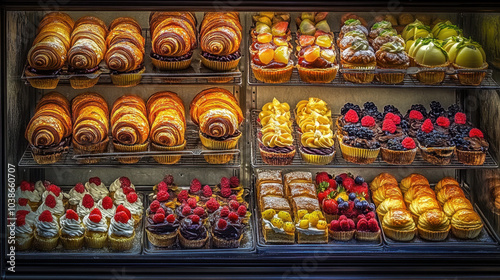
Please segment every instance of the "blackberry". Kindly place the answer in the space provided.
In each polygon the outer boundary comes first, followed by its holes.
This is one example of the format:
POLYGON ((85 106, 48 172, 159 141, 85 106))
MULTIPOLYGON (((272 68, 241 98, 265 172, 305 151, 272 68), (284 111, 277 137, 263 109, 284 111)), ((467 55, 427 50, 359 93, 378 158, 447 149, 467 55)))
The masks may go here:
POLYGON ((463 137, 468 137, 469 133, 472 128, 471 126, 465 125, 453 124, 455 125, 450 126, 450 132, 452 136, 456 137, 460 137, 465 138, 463 137))
POLYGON ((428 115, 427 114, 426 108, 421 104, 416 104, 412 105, 410 109, 407 111, 407 115, 409 115, 410 111, 414 110, 418 111, 424 116, 428 115))
POLYGON ((446 115, 446 111, 445 110, 441 105, 440 103, 436 101, 432 101, 430 104, 431 111, 430 109, 429 114, 429 118, 434 122, 440 116, 444 116, 446 115))
POLYGON ((451 140, 449 136, 449 135, 442 133, 438 131, 433 131, 429 133, 425 133, 424 131, 419 131, 417 135, 417 137, 418 141, 422 143, 426 146, 436 147, 447 146, 453 142, 452 138, 451 140))
POLYGON ((356 133, 356 136, 359 138, 370 140, 373 139, 374 135, 373 131, 365 127, 362 127, 358 129, 356 133))
POLYGON ((401 123, 400 124, 402 129, 406 130, 410 129, 410 125, 408 121, 404 119, 401 119, 401 123))
POLYGON ((392 113, 401 117, 401 114, 397 108, 393 105, 387 105, 385 106, 384 107, 384 117, 388 112, 392 113))
POLYGON ((362 106, 364 107, 363 112, 363 116, 371 116, 376 119, 380 121, 383 120, 383 114, 379 112, 377 106, 372 102, 367 102, 362 106))
POLYGON ((402 145, 400 141, 397 140, 399 139, 390 139, 387 143, 387 148, 391 150, 401 151, 406 149, 402 146, 402 145))
POLYGON ((460 112, 464 113, 463 112, 458 104, 453 104, 449 106, 447 111, 447 115, 450 120, 450 121, 454 121, 454 117, 456 113, 460 112))
POLYGON ((359 116, 361 112, 361 111, 360 107, 351 103, 347 103, 342 107, 341 112, 341 114, 344 115, 351 109, 353 109, 359 116))
POLYGON ((349 136, 355 136, 360 126, 356 124, 348 124, 343 127, 344 131, 348 133, 349 136))

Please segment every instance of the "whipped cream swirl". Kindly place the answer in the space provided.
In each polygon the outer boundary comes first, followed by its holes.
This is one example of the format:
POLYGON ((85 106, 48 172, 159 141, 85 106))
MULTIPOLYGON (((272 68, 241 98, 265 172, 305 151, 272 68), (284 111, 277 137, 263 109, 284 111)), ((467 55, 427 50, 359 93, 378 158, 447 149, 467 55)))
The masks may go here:
POLYGON ((104 184, 102 182, 98 187, 96 184, 87 182, 85 185, 86 190, 91 194, 94 199, 95 203, 96 202, 101 199, 108 195, 108 190, 104 184))
POLYGON ((37 229, 37 235, 46 238, 52 238, 58 235, 59 233, 59 226, 57 222, 55 217, 53 217, 53 222, 37 221, 36 227, 37 229))
POLYGON ((80 219, 76 220, 66 218, 66 214, 60 218, 61 230, 62 234, 64 234, 73 237, 78 237, 83 235, 85 231, 85 229, 80 221, 80 219))
POLYGON ((112 220, 111 218, 111 222, 109 230, 108 235, 112 235, 128 237, 132 236, 134 232, 133 221, 131 226, 130 221, 133 219, 129 219, 129 222, 125 223, 122 223, 117 221, 113 218, 112 220))
POLYGON ((108 226, 103 217, 98 223, 96 223, 89 219, 89 215, 87 215, 83 218, 83 222, 85 227, 88 231, 97 232, 107 232, 108 230, 108 226))
POLYGON ((38 208, 36 212, 37 216, 41 214, 43 211, 48 210, 54 215, 62 216, 65 212, 65 210, 63 205, 62 200, 56 199, 56 205, 52 208, 51 208, 44 203, 38 207, 38 208))
POLYGON ((109 219, 113 218, 114 215, 116 211, 116 206, 114 205, 111 206, 113 207, 109 209, 105 209, 102 204, 103 203, 103 199, 102 199, 97 202, 97 206, 96 207, 100 210, 103 217, 104 218, 109 218, 109 219))

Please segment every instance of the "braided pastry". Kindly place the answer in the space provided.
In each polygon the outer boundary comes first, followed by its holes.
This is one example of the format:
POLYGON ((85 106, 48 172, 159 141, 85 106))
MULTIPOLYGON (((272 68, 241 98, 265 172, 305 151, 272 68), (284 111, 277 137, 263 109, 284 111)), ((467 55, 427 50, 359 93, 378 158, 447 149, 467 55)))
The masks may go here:
POLYGON ((110 119, 112 131, 112 133, 114 140, 122 144, 129 145, 142 144, 147 141, 150 133, 149 124, 146 115, 146 106, 144 101, 140 97, 133 95, 124 95, 116 100, 113 105, 110 119))
POLYGON ((200 27, 200 43, 202 51, 215 55, 224 56, 232 54, 238 51, 239 49, 242 38, 242 27, 239 20, 239 15, 236 13, 228 13, 215 12, 211 13, 206 13, 200 27))
POLYGON ((182 145, 185 141, 185 133, 186 127, 184 107, 182 100, 175 93, 166 91, 168 92, 160 92, 156 93, 150 97, 147 103, 148 116, 151 127, 151 140, 155 143, 162 146, 177 146, 182 145))
POLYGON ((163 56, 170 57, 177 57, 186 55, 194 49, 197 46, 196 23, 194 16, 188 12, 153 12, 150 17, 150 24, 152 40, 152 49, 153 53, 163 56))
POLYGON ((106 44, 105 40, 107 33, 107 28, 103 21, 97 18, 87 16, 81 18, 75 23, 75 27, 71 35, 71 42, 72 46, 68 53, 69 65, 75 69, 92 69, 97 67, 104 57, 106 50, 106 44))
POLYGON ((109 122, 108 115, 109 113, 107 104, 103 97, 96 93, 83 93, 74 98, 72 102, 73 126, 73 141, 81 145, 96 144, 105 140, 108 136, 109 122))

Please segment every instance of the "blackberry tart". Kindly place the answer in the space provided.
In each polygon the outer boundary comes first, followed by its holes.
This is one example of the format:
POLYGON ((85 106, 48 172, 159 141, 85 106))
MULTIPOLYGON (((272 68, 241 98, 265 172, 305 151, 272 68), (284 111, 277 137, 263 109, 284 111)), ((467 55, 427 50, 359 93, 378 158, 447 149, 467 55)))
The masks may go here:
POLYGON ((486 153, 489 147, 489 143, 485 140, 482 132, 478 128, 474 128, 469 131, 469 134, 462 138, 456 138, 456 150, 458 161, 464 164, 469 165, 481 165, 485 163, 486 153))
MULTIPOLYGON (((423 159, 433 164, 440 165, 444 165, 450 163, 454 153, 455 145, 448 131, 444 129, 440 129, 438 124, 435 125, 439 128, 436 129, 434 124, 432 123, 430 119, 426 119, 422 125, 421 130, 417 134, 418 146, 421 153, 423 159)), ((448 123, 449 126, 449 120, 448 123)))
POLYGON ((383 123, 382 127, 382 131, 377 138, 380 143, 381 147, 381 159, 390 164, 407 165, 412 163, 415 157, 417 150, 416 145, 413 139, 405 135, 400 127, 398 128, 392 119, 386 118, 383 123))

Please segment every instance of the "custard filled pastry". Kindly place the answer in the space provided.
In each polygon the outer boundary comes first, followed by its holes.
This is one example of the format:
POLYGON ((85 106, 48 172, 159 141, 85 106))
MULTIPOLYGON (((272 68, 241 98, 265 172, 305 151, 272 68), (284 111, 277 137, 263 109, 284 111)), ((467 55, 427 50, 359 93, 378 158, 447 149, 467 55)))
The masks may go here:
MULTIPOLYGON (((356 39, 351 46, 345 49, 341 53, 341 61, 343 68, 350 69, 373 70, 376 65, 376 57, 373 48, 369 45, 368 41, 361 39, 356 39)), ((371 72, 361 72, 359 73, 344 73, 344 78, 349 81, 355 83, 370 83, 373 79, 375 75, 371 72)))
POLYGON ((342 39, 344 35, 350 31, 357 30, 361 32, 366 36, 368 36, 369 35, 368 30, 361 22, 360 20, 356 19, 347 19, 343 24, 341 28, 341 30, 339 34, 339 38, 342 39))
POLYGON ((442 179, 436 184, 436 185, 434 189, 436 193, 439 193, 442 188, 447 185, 454 185, 458 186, 460 185, 454 178, 450 177, 446 177, 442 179))
POLYGON ((436 241, 441 241, 447 238, 449 232, 451 227, 449 218, 442 210, 438 209, 433 209, 425 212, 419 216, 418 225, 417 225, 419 237, 427 240, 436 241))
POLYGON ((386 213, 382 222, 382 227, 386 236, 394 240, 399 241, 411 241, 415 236, 416 231, 417 231, 415 223, 409 211, 405 209, 393 209, 386 213))
POLYGON ((483 224, 480 217, 474 210, 468 209, 461 209, 456 212, 452 217, 451 222, 452 233, 457 237, 463 239, 473 239, 479 236, 483 227, 483 224))
MULTIPOLYGON (((378 69, 407 69, 409 66, 409 58, 407 54, 404 49, 404 44, 397 42, 389 42, 382 45, 375 53, 377 64, 378 69)), ((404 71, 400 73, 381 73, 376 76, 378 80, 385 84, 394 84, 401 83, 404 79, 405 75, 404 71)))
POLYGON ((375 205, 379 205, 380 204, 386 199, 390 197, 394 197, 403 198, 402 192, 401 191, 397 185, 393 184, 385 184, 379 188, 373 193, 373 197, 372 197, 375 204, 375 205))
POLYGON ((415 221, 415 223, 418 223, 418 220, 421 214, 429 210, 434 209, 441 209, 441 208, 438 202, 434 197, 430 196, 422 196, 417 198, 412 201, 408 208, 413 217, 415 221))
POLYGON ((404 200, 399 197, 388 197, 381 203, 380 203, 376 209, 376 211, 382 221, 387 212, 388 212, 393 209, 406 209, 406 206, 404 200))
POLYGON ((383 172, 385 173, 381 173, 374 178, 370 184, 370 189, 373 193, 374 192, 381 186, 387 183, 393 184, 397 185, 398 183, 396 179, 393 175, 383 172))
POLYGON ((459 197, 454 197, 446 201, 443 206, 443 210, 446 214, 447 216, 451 217, 458 211, 464 209, 468 209, 473 210, 473 206, 471 203, 468 199, 464 197, 458 196, 459 197))
POLYGON ((400 185, 401 190, 404 192, 405 192, 415 185, 430 185, 428 181, 423 175, 415 173, 414 173, 410 175, 401 180, 400 185))
POLYGON ((446 201, 454 197, 465 197, 465 195, 461 187, 454 185, 448 185, 444 187, 437 193, 437 198, 441 205, 444 205, 446 201))

